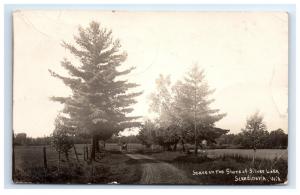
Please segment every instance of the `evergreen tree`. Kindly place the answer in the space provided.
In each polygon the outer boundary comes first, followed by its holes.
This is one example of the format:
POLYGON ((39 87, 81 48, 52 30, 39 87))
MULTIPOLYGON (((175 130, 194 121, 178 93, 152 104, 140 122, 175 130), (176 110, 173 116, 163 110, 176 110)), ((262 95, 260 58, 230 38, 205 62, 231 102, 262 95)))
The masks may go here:
POLYGON ((117 68, 126 60, 127 54, 121 51, 121 46, 120 41, 112 38, 112 31, 101 27, 99 23, 95 22, 91 22, 87 28, 79 27, 79 35, 74 37, 76 44, 74 45, 65 42, 61 43, 63 47, 70 51, 79 61, 80 66, 75 66, 70 60, 64 59, 61 64, 69 73, 69 77, 62 76, 50 70, 52 76, 59 78, 73 91, 71 97, 53 97, 53 101, 58 101, 64 104, 63 112, 69 117, 64 117, 64 123, 72 127, 77 129, 77 134, 82 134, 89 135, 92 139, 92 148, 91 159, 95 160, 95 151, 99 140, 106 140, 124 129, 140 125, 136 120, 138 117, 127 116, 134 110, 130 107, 136 102, 134 98, 141 94, 141 92, 132 92, 134 88, 139 85, 131 83, 124 79, 120 79, 120 76, 124 76, 131 72, 133 68, 120 71, 117 68))

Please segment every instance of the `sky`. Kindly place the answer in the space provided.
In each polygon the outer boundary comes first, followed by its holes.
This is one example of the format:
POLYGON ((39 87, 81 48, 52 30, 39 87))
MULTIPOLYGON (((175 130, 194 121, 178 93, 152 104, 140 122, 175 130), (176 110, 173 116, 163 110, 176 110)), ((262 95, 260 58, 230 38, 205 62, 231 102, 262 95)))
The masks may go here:
POLYGON ((230 133, 238 133, 245 125, 247 117, 257 111, 261 113, 269 130, 282 129, 288 132, 288 15, 283 12, 136 12, 116 11, 112 12, 104 11, 72 11, 60 10, 54 11, 23 10, 13 12, 14 43, 13 86, 13 128, 16 133, 25 132, 28 136, 35 137, 50 135, 54 128, 54 119, 64 105, 48 100, 53 96, 68 96, 71 92, 59 79, 50 76, 49 69, 64 75, 68 73, 61 67, 60 62, 65 57, 78 64, 68 51, 61 46, 62 40, 73 44, 73 36, 77 34, 79 25, 86 28, 91 21, 100 22, 103 27, 111 29, 114 37, 121 41, 122 48, 129 55, 122 68, 133 66, 137 68, 128 75, 129 81, 138 83, 144 93, 137 98, 138 103, 133 106, 134 110, 133 114, 147 118, 153 116, 149 111, 149 94, 155 90, 155 80, 160 74, 170 75, 172 82, 182 79, 185 73, 196 63, 201 68, 205 70, 206 79, 210 87, 215 89, 215 93, 210 96, 216 100, 210 107, 220 109, 221 113, 227 113, 226 117, 215 124, 219 128, 230 129, 230 133))

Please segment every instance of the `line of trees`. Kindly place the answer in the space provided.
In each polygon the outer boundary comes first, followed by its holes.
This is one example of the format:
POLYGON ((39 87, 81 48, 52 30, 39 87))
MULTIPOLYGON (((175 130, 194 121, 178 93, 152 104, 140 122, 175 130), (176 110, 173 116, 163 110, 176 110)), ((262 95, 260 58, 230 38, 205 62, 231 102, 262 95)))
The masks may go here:
POLYGON ((14 136, 13 143, 15 145, 26 145, 30 146, 43 145, 49 145, 51 142, 51 137, 47 136, 43 137, 31 138, 33 137, 28 137, 26 133, 19 133, 12 135, 14 136))
MULTIPOLYGON (((24 137, 19 135, 23 135, 26 133, 19 133, 14 135, 14 145, 21 145, 32 146, 47 145, 51 145, 51 144, 53 137, 53 133, 51 136, 39 137, 34 138, 32 137, 24 137)), ((74 136, 73 139, 75 144, 85 144, 89 143, 89 139, 79 136, 74 136)))
POLYGON ((274 130, 269 132, 265 123, 263 120, 263 116, 256 112, 247 119, 246 124, 244 129, 242 129, 240 133, 236 134, 231 134, 223 135, 217 139, 217 145, 221 147, 240 148, 257 150, 255 149, 286 149, 288 145, 288 135, 281 129, 274 130))
MULTIPOLYGON (((258 149, 287 149, 288 143, 288 135, 282 129, 278 129, 270 132, 269 131, 265 131, 263 136, 259 138, 259 144, 255 147, 258 149)), ((217 140, 217 144, 213 147, 218 148, 235 148, 248 149, 252 149, 252 146, 249 137, 245 136, 245 134, 241 132, 242 133, 234 134, 229 134, 223 135, 219 138, 217 140)))
MULTIPOLYGON (((263 116, 257 112, 247 118, 245 128, 240 130, 242 131, 236 134, 229 133, 231 134, 223 133, 215 134, 215 141, 209 141, 207 147, 208 148, 213 148, 225 149, 229 148, 234 149, 253 149, 254 151, 257 149, 287 149, 288 145, 288 134, 284 132, 284 130, 279 128, 275 130, 269 131, 263 120, 263 116)), ((176 144, 182 144, 182 150, 186 149, 183 144, 177 140, 182 140, 175 130, 169 129, 164 130, 157 125, 159 124, 149 120, 144 123, 143 127, 137 137, 144 146, 149 147, 154 144, 160 145, 164 147, 169 150, 173 150, 176 149, 176 144)), ((193 145, 193 136, 190 135, 190 141, 186 142, 193 145)), ((184 135, 188 137, 189 135, 184 135)))

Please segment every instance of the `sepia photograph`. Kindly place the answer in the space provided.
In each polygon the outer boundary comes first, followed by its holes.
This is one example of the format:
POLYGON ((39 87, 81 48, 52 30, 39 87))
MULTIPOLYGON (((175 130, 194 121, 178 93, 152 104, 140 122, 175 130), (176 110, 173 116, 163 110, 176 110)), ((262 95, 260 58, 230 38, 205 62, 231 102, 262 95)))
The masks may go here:
POLYGON ((289 16, 287 12, 270 11, 143 11, 50 9, 20 9, 12 12, 13 30, 13 74, 12 79, 13 85, 12 172, 12 181, 17 184, 116 184, 139 185, 288 185, 288 96, 289 16))

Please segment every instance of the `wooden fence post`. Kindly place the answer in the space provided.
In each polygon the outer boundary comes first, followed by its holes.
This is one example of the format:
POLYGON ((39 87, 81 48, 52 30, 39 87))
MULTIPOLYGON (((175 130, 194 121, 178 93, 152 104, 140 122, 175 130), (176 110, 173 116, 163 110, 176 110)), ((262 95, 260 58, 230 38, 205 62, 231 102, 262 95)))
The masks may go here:
POLYGON ((61 153, 59 149, 58 155, 59 153, 58 162, 58 174, 60 171, 60 165, 61 157, 60 153, 61 153))
POLYGON ((89 158, 89 150, 87 145, 86 147, 86 155, 87 161, 89 158))
POLYGON ((84 162, 86 159, 86 150, 84 145, 83 148, 84 162))
POLYGON ((91 170, 92 182, 94 182, 94 167, 93 160, 91 160, 91 170))
POLYGON ((76 149, 75 145, 74 143, 73 147, 77 161, 78 163, 79 161, 76 149))
POLYGON ((46 148, 44 145, 43 150, 43 155, 44 167, 46 171, 47 169, 47 159, 46 152, 46 148))

